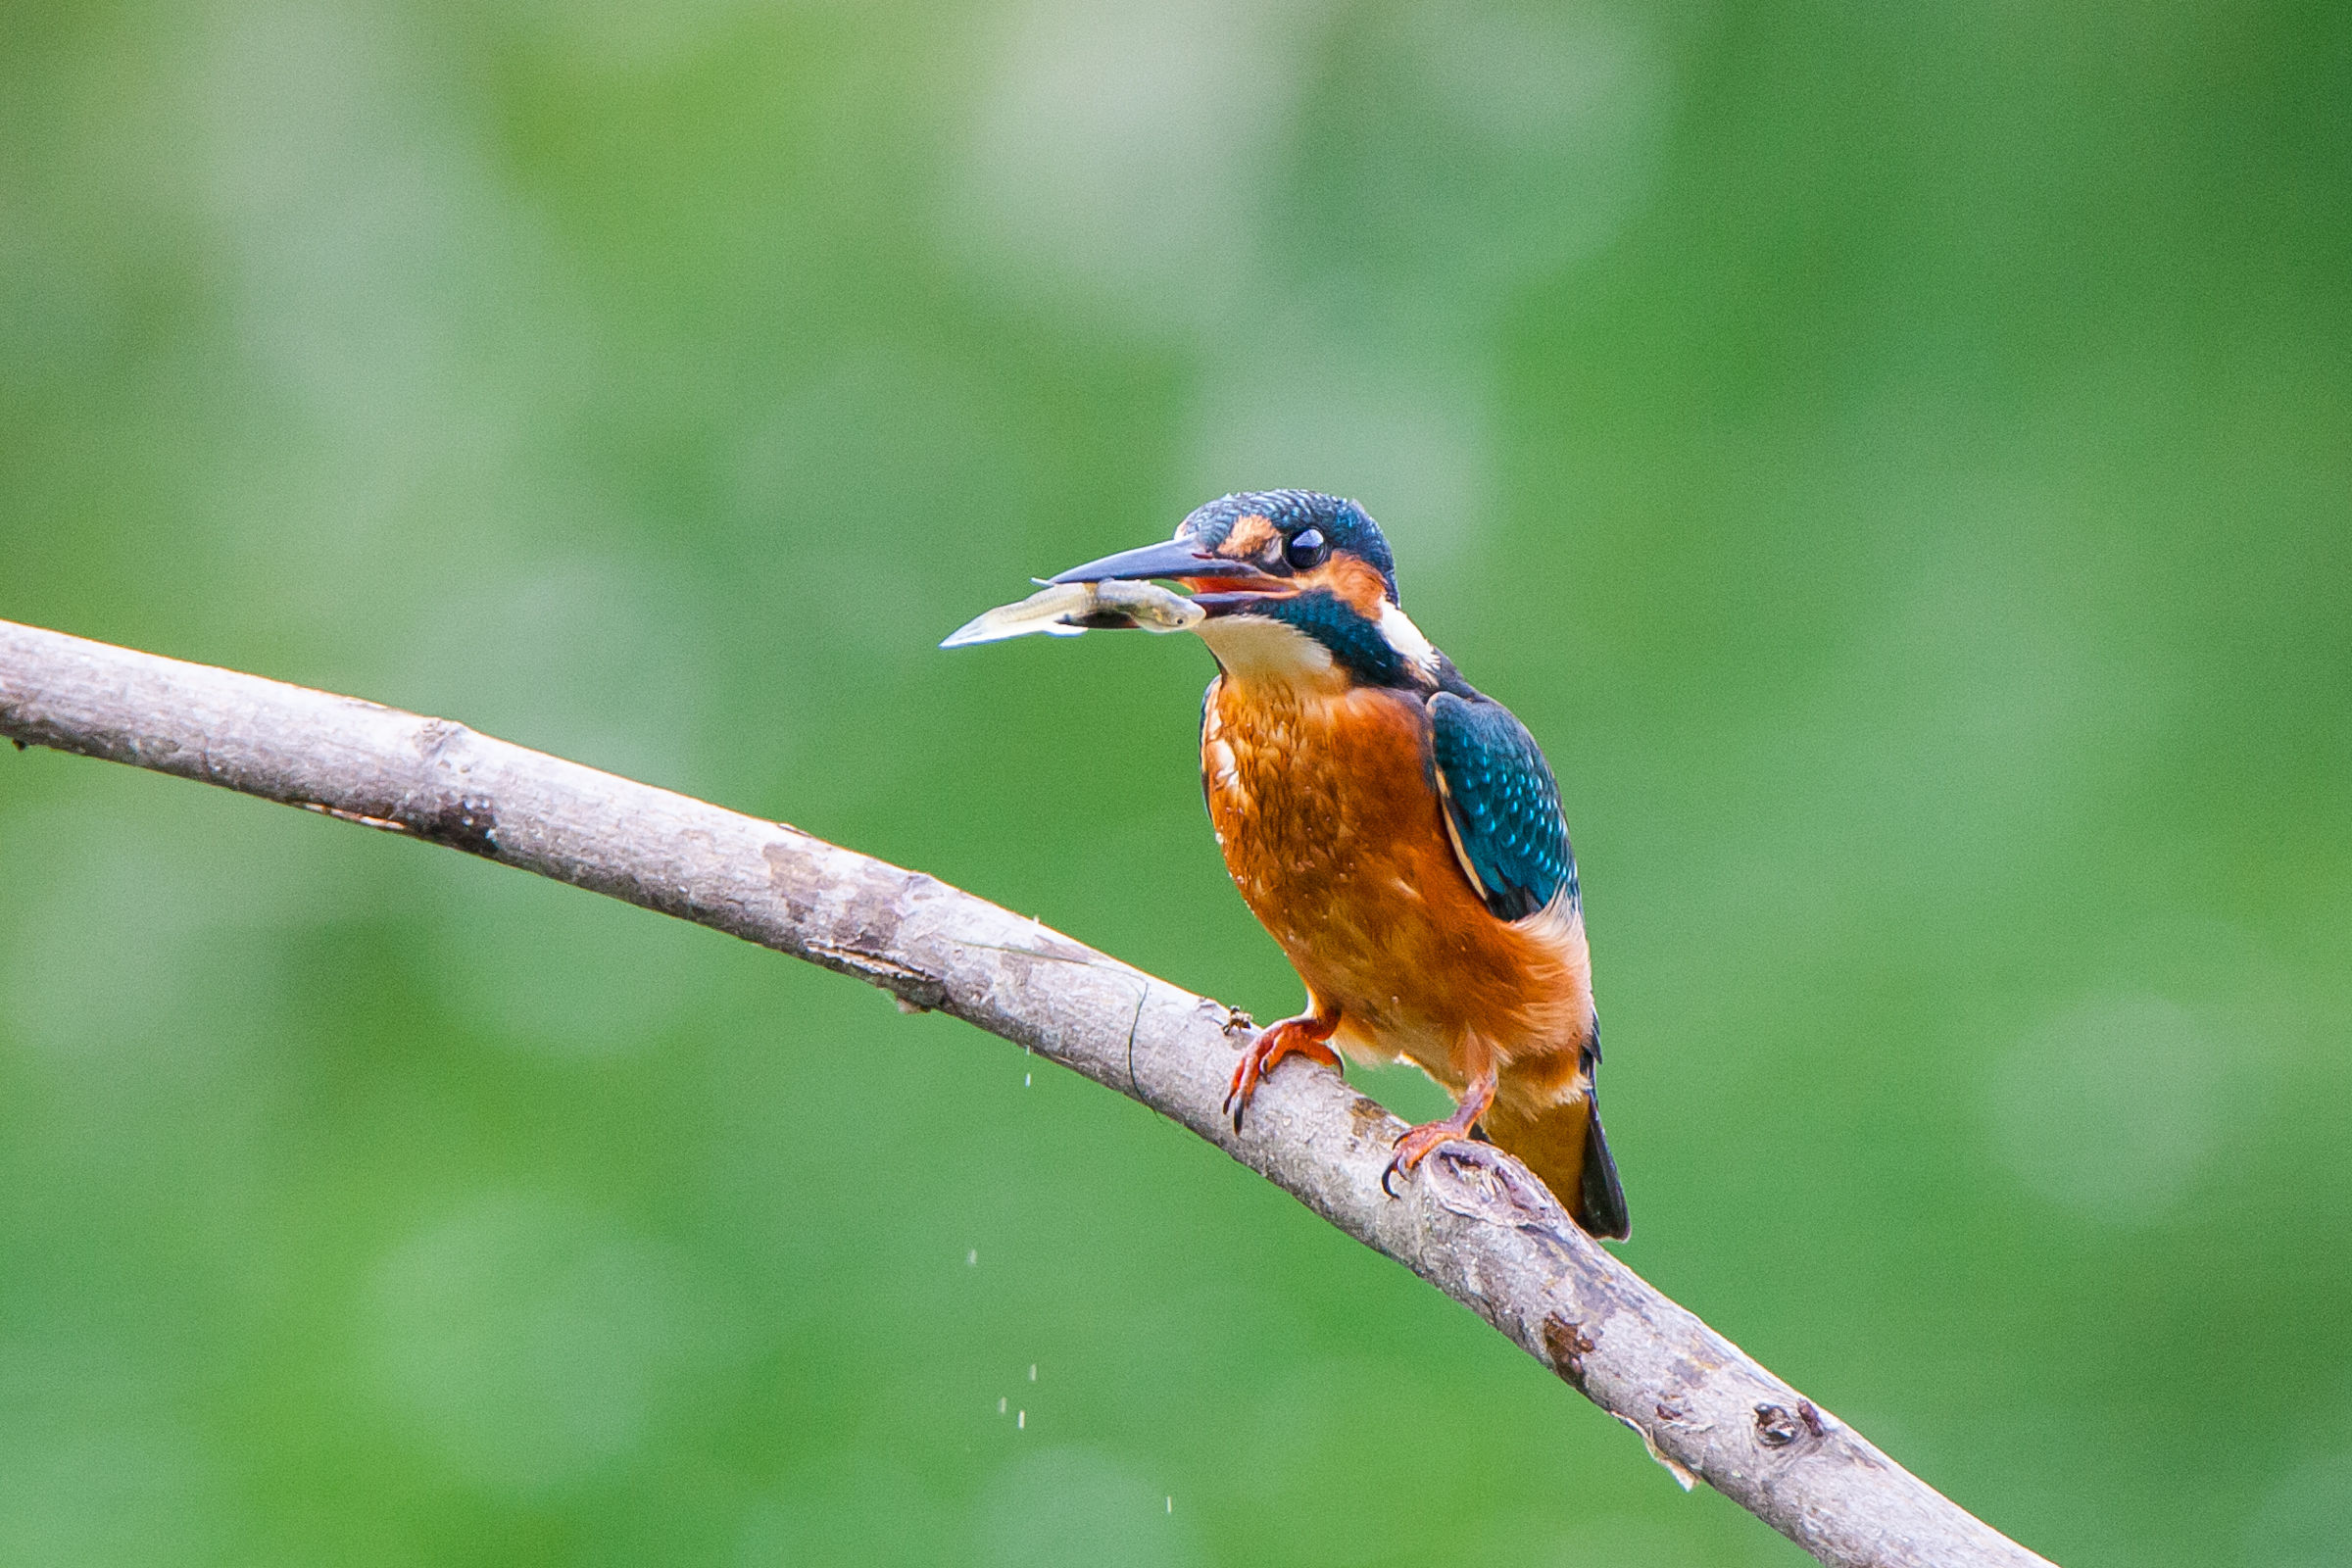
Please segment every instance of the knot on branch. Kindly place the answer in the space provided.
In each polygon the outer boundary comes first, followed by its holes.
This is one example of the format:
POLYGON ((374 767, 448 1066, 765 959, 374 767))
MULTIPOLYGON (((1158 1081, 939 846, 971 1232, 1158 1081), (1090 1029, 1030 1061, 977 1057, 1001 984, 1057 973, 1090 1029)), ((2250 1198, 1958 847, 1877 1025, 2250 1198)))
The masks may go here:
POLYGON ((1820 1439, 1826 1434, 1826 1425, 1817 1407, 1809 1399, 1799 1398, 1793 1410, 1775 1402, 1760 1402, 1754 1408, 1757 1441, 1767 1448, 1787 1448, 1803 1438, 1820 1439))
POLYGON ((1543 1319, 1542 1338, 1545 1353, 1556 1374, 1580 1392, 1584 1392, 1584 1356, 1597 1348, 1597 1340, 1581 1325, 1555 1312, 1543 1319))
POLYGON ((1439 1204, 1458 1214, 1534 1232, 1565 1243, 1565 1231, 1576 1228, 1558 1200, 1512 1157, 1487 1144, 1463 1141, 1444 1143, 1434 1150, 1422 1169, 1437 1178, 1430 1187, 1439 1204))

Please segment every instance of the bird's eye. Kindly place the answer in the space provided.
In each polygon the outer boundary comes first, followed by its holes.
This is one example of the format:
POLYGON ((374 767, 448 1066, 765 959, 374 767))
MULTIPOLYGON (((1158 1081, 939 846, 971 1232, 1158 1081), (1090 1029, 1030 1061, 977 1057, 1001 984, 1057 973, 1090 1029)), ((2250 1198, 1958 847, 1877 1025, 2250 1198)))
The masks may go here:
POLYGON ((1294 570, 1308 569, 1321 564, 1328 556, 1328 545, 1319 529, 1309 527, 1291 537, 1285 547, 1285 559, 1294 570))

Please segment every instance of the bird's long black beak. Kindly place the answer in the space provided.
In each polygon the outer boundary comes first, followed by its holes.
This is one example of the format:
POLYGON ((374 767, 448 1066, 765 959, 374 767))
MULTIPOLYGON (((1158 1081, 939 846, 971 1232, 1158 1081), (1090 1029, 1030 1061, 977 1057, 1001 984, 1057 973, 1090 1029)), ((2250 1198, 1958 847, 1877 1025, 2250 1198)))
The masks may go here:
POLYGON ((1176 539, 1112 555, 1064 571, 1049 580, 1054 584, 1084 583, 1111 580, 1210 579, 1280 581, 1251 564, 1210 554, 1192 539, 1176 539))

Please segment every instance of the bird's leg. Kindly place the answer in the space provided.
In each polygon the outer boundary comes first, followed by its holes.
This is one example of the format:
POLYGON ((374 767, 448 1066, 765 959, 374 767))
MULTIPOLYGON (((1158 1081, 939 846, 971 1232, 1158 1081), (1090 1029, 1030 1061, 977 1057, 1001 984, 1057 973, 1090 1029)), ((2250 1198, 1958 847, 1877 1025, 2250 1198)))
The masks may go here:
POLYGON ((1443 1120, 1411 1127, 1399 1139, 1381 1179, 1384 1190, 1397 1197, 1390 1179, 1399 1173, 1409 1174, 1439 1144, 1466 1139, 1493 1103, 1496 1088, 1496 1072, 1491 1067, 1469 1083, 1454 1112, 1443 1120))
POLYGON ((1230 1114, 1237 1135, 1241 1130, 1244 1112, 1259 1082, 1287 1055, 1302 1055, 1339 1069, 1341 1058, 1328 1043, 1340 1020, 1336 1011, 1327 1015, 1311 1011, 1274 1023, 1258 1032, 1245 1048, 1234 1072, 1223 1108, 1230 1114))

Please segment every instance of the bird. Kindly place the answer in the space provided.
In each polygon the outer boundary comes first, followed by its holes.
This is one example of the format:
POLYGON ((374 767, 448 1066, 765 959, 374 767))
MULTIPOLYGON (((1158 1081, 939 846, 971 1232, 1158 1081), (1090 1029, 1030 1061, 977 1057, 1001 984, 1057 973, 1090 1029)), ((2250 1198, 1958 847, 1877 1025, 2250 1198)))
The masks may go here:
POLYGON ((1390 1192, 1443 1142, 1478 1138, 1517 1157, 1550 1189, 1589 1235, 1621 1241, 1631 1233, 1624 1192, 1600 1121, 1593 1080, 1601 1055, 1581 888, 1554 774, 1529 729, 1504 706, 1471 686, 1400 608, 1393 550, 1359 503, 1300 489, 1230 494, 1192 511, 1168 541, 1111 555, 1056 574, 1051 585, 1165 580, 1183 586, 1201 614, 1193 626, 1219 665, 1202 698, 1200 742, 1201 793, 1231 880, 1304 983, 1306 1008, 1257 1031, 1244 1048, 1224 1102, 1237 1133, 1256 1087, 1286 1058, 1415 1063, 1456 1102, 1452 1114, 1402 1133, 1381 1179, 1390 1192))

